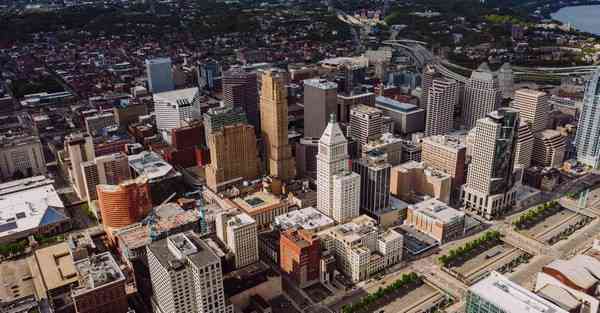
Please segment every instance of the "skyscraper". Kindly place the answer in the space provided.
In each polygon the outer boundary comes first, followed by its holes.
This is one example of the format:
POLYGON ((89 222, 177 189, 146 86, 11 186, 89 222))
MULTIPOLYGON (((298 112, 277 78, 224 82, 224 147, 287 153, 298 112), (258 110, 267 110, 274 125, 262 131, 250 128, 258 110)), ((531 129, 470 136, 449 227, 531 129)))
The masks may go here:
POLYGON ((329 116, 333 113, 337 113, 337 84, 323 79, 308 79, 304 81, 304 119, 305 123, 304 136, 309 137, 318 138, 323 132, 328 122, 329 116))
POLYGON ((428 96, 426 104, 426 115, 425 136, 440 135, 444 135, 450 132, 454 125, 454 112, 459 100, 459 86, 457 81, 444 78, 437 78, 432 81, 431 86, 428 91, 428 96))
POLYGON ((207 112, 203 114, 203 123, 205 132, 206 140, 207 145, 209 141, 209 135, 216 131, 222 130, 224 126, 233 125, 241 123, 244 124, 248 124, 247 118, 245 113, 243 109, 239 107, 224 106, 220 107, 210 108, 207 112))
POLYGON ((504 63, 501 67, 497 72, 498 79, 501 92, 504 99, 512 98, 514 91, 514 74, 510 63, 504 63))
POLYGON ((224 293, 221 260, 205 242, 191 234, 176 234, 160 240, 152 242, 146 249, 148 258, 148 263, 155 301, 161 312, 178 313, 233 313, 233 304, 227 304, 224 293))
POLYGON ((486 63, 482 63, 477 70, 473 71, 465 87, 463 108, 462 109, 462 122, 468 130, 474 127, 477 120, 484 118, 489 113, 495 110, 499 106, 501 99, 501 92, 499 88, 499 84, 497 78, 486 63))
POLYGON ((295 163, 288 140, 288 111, 286 81, 286 71, 278 70, 273 69, 264 72, 262 76, 260 109, 261 125, 261 129, 265 144, 267 159, 267 166, 269 175, 280 179, 284 181, 294 177, 296 173, 295 163))
POLYGON ((520 166, 525 169, 530 167, 531 163, 534 146, 534 136, 530 129, 530 127, 528 123, 520 121, 519 126, 517 132, 517 141, 515 149, 515 166, 520 166))
POLYGON ((317 209, 329 217, 333 217, 333 198, 334 196, 333 175, 349 170, 348 142, 344 136, 336 120, 335 115, 332 115, 328 124, 319 141, 319 145, 317 157, 317 209))
POLYGON ((222 184, 236 180, 251 180, 257 178, 260 173, 260 167, 257 149, 256 139, 253 127, 248 124, 238 124, 225 126, 221 130, 213 132, 209 135, 208 145, 211 157, 211 163, 205 168, 206 174, 207 186, 214 191, 220 190, 222 184))
POLYGON ((360 205, 361 209, 374 216, 390 206, 390 184, 391 166, 387 161, 387 155, 379 150, 373 150, 367 153, 366 157, 352 162, 352 169, 355 173, 359 174, 361 178, 360 187, 360 205))
POLYGON ((532 133, 536 133, 546 129, 546 124, 550 110, 548 102, 549 98, 547 93, 540 91, 528 89, 518 89, 514 95, 514 101, 511 102, 511 107, 519 111, 519 116, 521 121, 529 123, 532 133))
POLYGON ((221 70, 220 65, 217 61, 213 60, 208 60, 198 66, 198 87, 202 89, 210 90, 214 90, 217 86, 217 79, 220 75, 221 70))
POLYGON ((548 129, 534 134, 534 147, 532 157, 532 163, 546 167, 553 167, 558 168, 563 164, 566 147, 566 138, 557 130, 548 129))
POLYGON ((174 85, 171 60, 170 58, 157 58, 155 59, 149 59, 145 60, 145 62, 148 80, 148 84, 150 92, 155 93, 170 91, 174 90, 174 85))
POLYGON ((377 139, 382 135, 383 117, 383 113, 380 109, 364 105, 355 105, 350 112, 350 125, 349 136, 355 138, 358 142, 361 148, 371 140, 377 139))
POLYGON ((254 127, 256 132, 260 134, 260 116, 258 104, 258 91, 257 74, 253 71, 247 71, 239 67, 234 67, 223 74, 222 82, 223 88, 223 98, 225 106, 238 107, 242 109, 246 113, 249 123, 254 127))
POLYGON ((92 137, 85 133, 73 133, 65 138, 65 154, 67 154, 70 163, 67 170, 71 181, 76 192, 80 199, 87 200, 86 196, 84 179, 81 164, 91 160, 95 157, 94 148, 92 137))
POLYGON ((478 120, 475 127, 473 141, 472 161, 469 167, 466 183, 463 187, 462 198, 466 209, 489 219, 502 215, 508 209, 514 204, 516 192, 514 188, 515 183, 514 170, 514 154, 517 141, 517 131, 519 123, 519 112, 509 108, 504 108, 490 113, 484 118, 478 120))
POLYGON ((424 109, 429 98, 428 94, 431 87, 435 78, 439 78, 441 76, 433 64, 426 64, 423 70, 421 82, 421 86, 422 92, 420 100, 420 107, 424 109))
POLYGON ((600 89, 600 68, 593 75, 590 81, 588 81, 585 90, 582 109, 577 127, 575 142, 577 157, 577 161, 597 169, 600 165, 600 89))
POLYGON ((359 216, 360 212, 360 183, 361 179, 360 175, 351 171, 346 171, 333 175, 333 184, 332 215, 331 217, 338 223, 346 223, 359 216))
POLYGON ((185 126, 185 121, 194 117, 194 106, 199 96, 197 87, 190 88, 158 93, 153 95, 156 120, 156 126, 166 143, 171 143, 171 131, 175 128, 179 128, 185 126))

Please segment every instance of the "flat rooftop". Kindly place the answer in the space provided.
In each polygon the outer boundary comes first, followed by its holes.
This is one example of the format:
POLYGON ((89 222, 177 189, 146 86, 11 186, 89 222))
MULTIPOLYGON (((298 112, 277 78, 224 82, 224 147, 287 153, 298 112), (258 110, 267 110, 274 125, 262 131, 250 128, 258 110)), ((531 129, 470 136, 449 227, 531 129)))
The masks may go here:
POLYGON ((469 292, 473 293, 486 300, 507 313, 568 313, 566 311, 530 291, 511 281, 504 276, 496 272, 491 272, 487 277, 469 288, 469 292))
MULTIPOLYGON (((196 223, 200 220, 200 212, 196 209, 184 211, 177 203, 167 203, 153 208, 155 217, 154 222, 154 230, 158 235, 167 233, 171 230, 179 228, 185 225, 196 223)), ((136 223, 120 229, 116 231, 115 236, 119 238, 118 243, 130 249, 135 249, 143 247, 151 243, 149 228, 147 224, 143 223, 136 223)))
POLYGON ((34 294, 34 286, 30 269, 26 259, 19 259, 17 260, 0 262, 0 303, 4 303, 30 296, 34 294))
POLYGON ((457 134, 458 135, 453 135, 441 135, 431 136, 423 138, 423 143, 426 143, 445 148, 455 150, 462 149, 466 149, 466 135, 461 136, 457 134))
POLYGON ((457 210, 449 206, 445 203, 434 198, 408 206, 409 208, 415 211, 423 214, 433 219, 440 221, 444 223, 452 223, 465 217, 465 212, 457 210))
POLYGON ((54 181, 43 176, 37 176, 29 178, 23 179, 0 184, 0 238, 4 236, 35 229, 41 226, 53 224, 61 221, 65 221, 69 219, 62 211, 64 206, 53 185, 54 181))
POLYGON ((78 273, 69 251, 69 247, 67 242, 63 242, 55 245, 40 249, 34 252, 34 255, 28 259, 31 268, 37 296, 45 299, 47 290, 52 290, 77 282, 78 278, 78 273))
POLYGON ((180 173, 174 170, 173 166, 164 160, 156 153, 152 151, 144 151, 138 154, 129 156, 129 166, 136 172, 138 176, 144 175, 150 179, 151 181, 181 175, 180 173))
POLYGON ((342 238, 348 242, 352 242, 358 240, 368 234, 374 232, 378 231, 375 220, 371 218, 366 215, 361 215, 352 220, 352 221, 345 224, 338 225, 332 228, 325 230, 325 234, 332 234, 338 238, 342 238))
POLYGON ((249 225, 256 223, 256 221, 246 213, 241 213, 234 216, 230 219, 227 222, 229 228, 230 226, 233 230, 234 229, 249 225))
POLYGON ((283 200, 273 194, 261 191, 254 193, 249 195, 243 198, 237 198, 233 199, 234 203, 247 213, 251 215, 282 205, 283 200))
POLYGON ((377 96, 375 99, 375 105, 376 107, 399 112, 403 113, 407 113, 415 111, 420 110, 418 106, 410 103, 401 102, 390 98, 381 96, 377 96))
POLYGON ((320 89, 328 90, 329 89, 333 89, 337 90, 338 85, 334 82, 329 81, 325 79, 314 78, 312 79, 307 79, 303 81, 304 85, 306 86, 306 85, 320 89))
POLYGON ((164 268, 174 270, 180 269, 181 255, 198 266, 204 266, 208 264, 216 263, 220 262, 220 260, 212 249, 204 241, 189 234, 176 234, 160 240, 153 242, 149 245, 149 248, 164 268))
POLYGON ((126 280, 118 265, 110 252, 105 252, 105 253, 94 255, 75 263, 75 266, 79 275, 79 283, 78 287, 72 289, 72 295, 77 296, 86 293, 95 289, 103 287, 109 284, 120 282, 126 280))
POLYGON ((184 106, 192 104, 194 98, 198 93, 198 87, 194 87, 192 88, 180 89, 176 90, 163 92, 154 94, 153 97, 155 101, 164 101, 184 106))
POLYGON ((291 229, 291 228, 311 230, 314 229, 320 229, 335 224, 334 220, 323 214, 313 207, 308 207, 303 209, 292 211, 283 215, 276 216, 273 224, 283 230, 291 229))

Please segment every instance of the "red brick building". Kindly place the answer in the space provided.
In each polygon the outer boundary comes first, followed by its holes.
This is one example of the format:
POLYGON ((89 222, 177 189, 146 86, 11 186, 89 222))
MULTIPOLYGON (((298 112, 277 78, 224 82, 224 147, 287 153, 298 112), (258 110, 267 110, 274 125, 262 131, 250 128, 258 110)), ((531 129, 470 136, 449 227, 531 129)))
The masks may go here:
POLYGON ((291 278, 302 288, 309 286, 314 283, 319 281, 320 275, 320 265, 321 255, 320 240, 316 235, 309 231, 301 229, 302 230, 288 230, 282 233, 280 237, 280 266, 283 272, 291 278))

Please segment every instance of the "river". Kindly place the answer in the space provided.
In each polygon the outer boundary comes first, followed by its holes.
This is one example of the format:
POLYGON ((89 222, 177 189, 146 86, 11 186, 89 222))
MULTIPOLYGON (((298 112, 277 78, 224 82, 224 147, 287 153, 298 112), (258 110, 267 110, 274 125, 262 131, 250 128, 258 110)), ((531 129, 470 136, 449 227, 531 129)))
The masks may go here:
POLYGON ((565 24, 569 23, 576 28, 581 31, 592 33, 600 36, 600 5, 587 5, 583 6, 577 6, 565 7, 550 15, 552 18, 565 24))

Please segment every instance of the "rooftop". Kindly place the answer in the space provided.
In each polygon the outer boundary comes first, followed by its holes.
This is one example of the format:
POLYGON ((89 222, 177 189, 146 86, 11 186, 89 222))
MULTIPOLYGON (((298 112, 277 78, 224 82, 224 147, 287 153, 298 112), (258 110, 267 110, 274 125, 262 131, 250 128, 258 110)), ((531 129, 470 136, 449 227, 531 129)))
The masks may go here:
MULTIPOLYGON (((153 226, 153 230, 158 237, 172 230, 180 227, 198 222, 200 218, 200 212, 197 210, 183 210, 177 203, 166 203, 153 208, 154 215, 153 226)), ((120 229, 115 232, 115 237, 119 238, 118 243, 129 249, 137 249, 152 243, 148 220, 140 222, 120 229)))
POLYGON ((261 191, 254 193, 249 195, 243 198, 237 198, 233 199, 236 205, 240 207, 242 210, 251 215, 258 212, 264 211, 282 204, 282 200, 280 198, 273 194, 261 191))
POLYGON ((353 106, 351 109, 351 111, 358 112, 366 114, 382 114, 382 112, 380 109, 362 104, 360 104, 353 106))
POLYGON ((329 81, 325 79, 314 78, 312 79, 307 79, 303 81, 304 85, 326 90, 329 89, 333 89, 337 90, 338 85, 334 82, 329 81))
POLYGON ((0 303, 10 302, 21 298, 29 296, 34 294, 34 287, 31 272, 26 259, 17 259, 19 260, 5 261, 0 264, 0 303))
POLYGON ((275 217, 273 224, 283 230, 286 230, 291 228, 311 230, 314 229, 320 229, 334 224, 333 220, 312 207, 308 207, 306 208, 294 211, 275 217))
POLYGON ((340 237, 348 242, 353 242, 362 238, 366 235, 378 231, 375 220, 371 218, 366 215, 361 215, 352 220, 352 221, 345 224, 338 225, 332 228, 325 231, 332 234, 336 237, 340 237))
POLYGON ((203 266, 214 263, 218 263, 219 259, 210 247, 203 241, 190 234, 177 234, 154 242, 149 245, 150 250, 158 260, 163 267, 172 270, 178 270, 183 268, 185 260, 192 262, 198 266, 203 266))
POLYGON ((37 297, 46 297, 46 291, 58 288, 74 283, 78 280, 78 274, 72 258, 69 252, 69 247, 67 242, 63 242, 58 244, 37 250, 34 254, 28 261, 32 270, 32 274, 36 290, 37 297))
POLYGON ((578 255, 569 260, 556 260, 545 266, 547 268, 555 270, 559 272, 581 288, 588 289, 596 285, 600 279, 600 261, 597 260, 589 256, 583 255, 578 255))
POLYGON ((150 181, 157 180, 161 179, 167 176, 174 176, 181 175, 179 172, 175 171, 173 167, 168 163, 161 158, 156 152, 150 151, 144 151, 138 154, 129 156, 129 164, 138 175, 145 175, 150 181))
POLYGON ((566 311, 515 283, 514 283, 504 276, 496 272, 491 272, 487 277, 469 288, 469 292, 473 293, 486 300, 507 313, 568 313, 566 311))
POLYGON ((256 223, 256 221, 246 213, 241 213, 234 216, 230 219, 227 221, 228 227, 233 228, 233 229, 237 228, 256 223))
POLYGON ((53 186, 54 181, 43 176, 36 176, 29 178, 23 179, 0 184, 0 237, 30 230, 45 225, 53 224, 65 220, 69 219, 62 211, 64 206, 53 186))
POLYGON ((375 100, 375 105, 376 107, 394 111, 406 113, 415 111, 420 110, 418 106, 414 105, 415 104, 401 102, 393 99, 381 96, 377 96, 375 100))
POLYGON ((418 212, 428 216, 433 219, 438 220, 444 223, 449 223, 454 222, 460 219, 464 219, 465 213, 462 211, 457 210, 449 206, 443 202, 433 198, 408 206, 418 212))
POLYGON ((75 263, 75 266, 79 275, 79 287, 72 289, 72 295, 77 296, 112 283, 120 282, 126 280, 118 265, 110 252, 105 252, 105 253, 94 255, 75 263))
POLYGON ((153 96, 155 101, 164 101, 172 103, 176 103, 180 105, 191 105, 195 96, 198 94, 198 87, 191 88, 181 89, 176 90, 163 92, 159 93, 155 93, 153 96))
POLYGON ((460 149, 466 149, 466 135, 437 135, 435 136, 431 136, 423 138, 423 143, 427 142, 428 143, 448 148, 455 150, 460 149))

